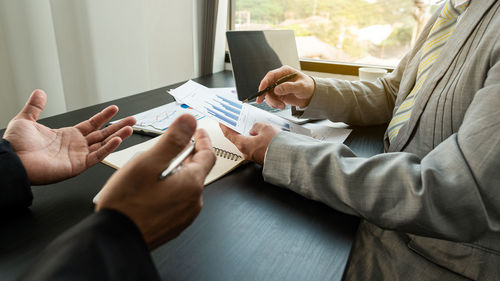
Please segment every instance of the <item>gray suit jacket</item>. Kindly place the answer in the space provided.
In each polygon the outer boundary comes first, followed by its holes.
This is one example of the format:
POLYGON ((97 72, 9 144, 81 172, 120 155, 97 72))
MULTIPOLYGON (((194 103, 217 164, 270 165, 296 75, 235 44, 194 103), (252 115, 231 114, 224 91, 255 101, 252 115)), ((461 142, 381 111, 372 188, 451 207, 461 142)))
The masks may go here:
MULTIPOLYGON (((356 157, 345 145, 319 142, 306 137, 282 132, 273 139, 266 154, 263 173, 267 181, 293 190, 307 197, 323 202, 336 209, 362 218, 348 266, 343 278, 350 280, 456 280, 466 279, 500 280, 500 3, 494 0, 472 1, 434 65, 418 96, 409 121, 403 126, 395 140, 390 145, 385 135, 386 153, 369 158, 356 157)), ((423 32, 416 45, 402 60, 396 70, 376 82, 352 82, 317 78, 314 96, 302 117, 322 117, 357 125, 368 125, 388 123, 397 108, 413 88, 420 56, 420 50, 437 15, 435 14, 423 32)))

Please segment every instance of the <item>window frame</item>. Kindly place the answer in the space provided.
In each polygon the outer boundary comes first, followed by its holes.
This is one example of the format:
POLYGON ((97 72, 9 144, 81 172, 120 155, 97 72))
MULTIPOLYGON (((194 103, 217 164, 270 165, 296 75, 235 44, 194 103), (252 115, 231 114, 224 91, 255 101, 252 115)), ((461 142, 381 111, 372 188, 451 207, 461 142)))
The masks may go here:
MULTIPOLYGON (((347 62, 337 61, 330 61, 324 60, 303 58, 299 58, 301 70, 306 71, 318 72, 336 74, 345 75, 358 76, 359 68, 368 67, 373 67, 385 69, 389 72, 392 72, 396 67, 389 66, 370 64, 360 64, 347 62)), ((228 20, 227 24, 228 30, 235 30, 235 25, 234 21, 235 17, 235 5, 234 0, 228 0, 228 20)), ((226 50, 225 62, 229 63, 230 61, 229 55, 226 50)))

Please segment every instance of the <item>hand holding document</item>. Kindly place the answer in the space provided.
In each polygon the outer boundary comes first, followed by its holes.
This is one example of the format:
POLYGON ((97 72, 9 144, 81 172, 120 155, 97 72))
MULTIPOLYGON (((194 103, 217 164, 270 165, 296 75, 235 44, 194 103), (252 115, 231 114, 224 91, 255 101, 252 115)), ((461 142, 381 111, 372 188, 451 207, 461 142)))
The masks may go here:
POLYGON ((252 106, 237 100, 236 96, 231 94, 226 91, 218 91, 208 88, 193 81, 189 81, 181 86, 168 92, 179 102, 185 103, 201 113, 215 120, 244 135, 248 136, 251 129, 255 123, 261 123, 272 124, 283 130, 305 135, 311 136, 310 130, 275 115, 252 106))

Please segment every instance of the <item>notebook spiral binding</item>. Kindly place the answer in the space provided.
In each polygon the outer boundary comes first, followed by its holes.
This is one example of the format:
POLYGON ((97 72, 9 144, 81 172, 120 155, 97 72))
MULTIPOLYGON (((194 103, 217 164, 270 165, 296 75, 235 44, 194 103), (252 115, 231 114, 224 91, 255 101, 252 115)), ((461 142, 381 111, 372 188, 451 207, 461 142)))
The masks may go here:
POLYGON ((225 158, 231 160, 237 161, 242 157, 238 155, 222 149, 215 147, 214 146, 215 153, 217 157, 220 157, 225 158))

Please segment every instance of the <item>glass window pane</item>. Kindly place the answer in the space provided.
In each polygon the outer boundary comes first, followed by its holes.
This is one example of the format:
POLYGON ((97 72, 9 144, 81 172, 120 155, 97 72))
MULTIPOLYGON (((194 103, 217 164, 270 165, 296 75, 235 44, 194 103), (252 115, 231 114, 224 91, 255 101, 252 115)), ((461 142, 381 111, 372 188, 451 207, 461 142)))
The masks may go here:
POLYGON ((429 17, 435 1, 427 0, 233 0, 234 9, 233 24, 235 30, 284 29, 293 29, 296 35, 298 52, 301 58, 305 58, 389 66, 396 66, 400 59, 409 49, 429 17))

